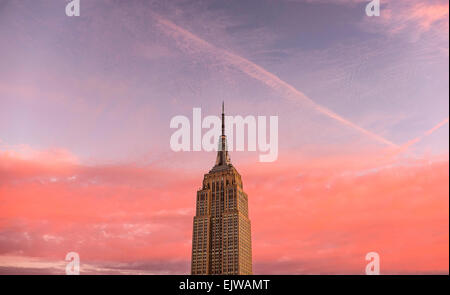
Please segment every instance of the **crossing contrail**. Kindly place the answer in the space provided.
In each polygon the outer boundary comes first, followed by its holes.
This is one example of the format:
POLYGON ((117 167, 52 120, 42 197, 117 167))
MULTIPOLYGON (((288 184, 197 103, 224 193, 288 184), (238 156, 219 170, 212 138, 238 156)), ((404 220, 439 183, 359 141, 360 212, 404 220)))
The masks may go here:
POLYGON ((402 152, 406 150, 413 145, 419 142, 439 129, 449 122, 449 117, 448 117, 436 125, 432 128, 428 130, 422 135, 415 138, 400 146, 400 151, 402 152))
POLYGON ((263 83, 269 87, 283 94, 284 97, 295 103, 301 101, 307 104, 316 111, 339 122, 344 125, 354 129, 378 142, 385 144, 389 146, 397 147, 396 144, 346 119, 325 107, 318 104, 312 100, 300 91, 274 74, 269 72, 260 66, 242 57, 223 49, 219 48, 168 20, 158 15, 154 14, 155 18, 165 33, 173 38, 177 42, 177 46, 181 49, 189 53, 201 51, 207 52, 235 67, 251 77, 263 83))

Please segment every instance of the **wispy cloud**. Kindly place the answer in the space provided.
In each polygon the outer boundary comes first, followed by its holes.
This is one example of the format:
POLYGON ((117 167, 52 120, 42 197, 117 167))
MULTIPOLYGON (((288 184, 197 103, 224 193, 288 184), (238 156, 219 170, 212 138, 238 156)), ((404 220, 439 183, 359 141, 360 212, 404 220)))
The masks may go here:
POLYGON ((448 116, 447 118, 442 121, 436 125, 432 128, 428 130, 422 135, 415 138, 407 142, 400 147, 400 151, 403 152, 413 145, 421 141, 426 137, 432 134, 439 129, 445 125, 448 124, 449 120, 448 116))
POLYGON ((178 26, 166 19, 158 15, 154 15, 165 32, 174 38, 180 48, 189 53, 201 51, 207 52, 214 55, 220 60, 239 69, 251 77, 263 83, 267 86, 280 93, 285 98, 295 103, 304 103, 299 106, 306 106, 320 113, 364 134, 377 141, 386 145, 395 146, 392 142, 359 126, 328 109, 316 103, 304 94, 286 82, 282 80, 277 76, 269 72, 260 66, 242 57, 223 49, 218 48, 188 31, 178 26))

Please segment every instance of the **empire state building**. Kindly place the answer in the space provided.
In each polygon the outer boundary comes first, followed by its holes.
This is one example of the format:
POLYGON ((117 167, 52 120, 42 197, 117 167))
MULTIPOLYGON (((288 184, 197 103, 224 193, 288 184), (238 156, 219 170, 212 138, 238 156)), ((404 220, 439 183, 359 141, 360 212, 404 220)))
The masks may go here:
POLYGON ((204 177, 201 189, 197 191, 196 206, 196 215, 193 221, 192 256, 191 271, 192 275, 205 275, 209 274, 216 275, 241 275, 252 274, 251 224, 248 215, 248 196, 243 190, 243 186, 240 174, 231 163, 228 152, 225 133, 224 108, 222 104, 222 131, 215 165, 204 177))

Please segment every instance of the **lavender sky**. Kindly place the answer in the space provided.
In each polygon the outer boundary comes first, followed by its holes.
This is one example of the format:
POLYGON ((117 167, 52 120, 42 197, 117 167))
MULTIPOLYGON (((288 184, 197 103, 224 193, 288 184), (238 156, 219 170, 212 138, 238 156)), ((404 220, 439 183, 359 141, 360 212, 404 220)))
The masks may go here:
MULTIPOLYGON (((327 186, 339 175, 364 175, 390 167, 406 167, 443 160, 448 167, 449 137, 449 6, 448 1, 381 0, 381 17, 366 17, 364 0, 246 1, 97 1, 81 0, 81 17, 66 17, 65 10, 66 1, 16 1, 0 0, 0 152, 3 158, 0 198, 38 199, 45 195, 71 191, 72 197, 85 193, 62 187, 54 187, 41 179, 59 179, 77 176, 81 186, 96 185, 107 177, 105 189, 113 189, 116 180, 128 188, 147 184, 152 193, 168 190, 155 184, 161 175, 158 169, 182 172, 192 176, 184 186, 188 191, 174 191, 167 194, 182 194, 183 198, 165 204, 174 210, 173 221, 183 217, 189 226, 193 213, 193 201, 202 176, 213 165, 214 153, 175 153, 170 150, 170 119, 177 115, 192 116, 192 108, 201 107, 204 115, 218 115, 223 101, 228 115, 279 115, 279 161, 259 168, 273 171, 271 188, 288 179, 288 175, 308 175, 308 169, 332 169, 333 173, 321 175, 320 185, 327 186), (43 189, 17 187, 37 180, 46 185, 43 189), (146 170, 148 174, 126 169, 104 172, 111 167, 130 167, 146 170), (7 165, 17 160, 25 166, 7 165), (386 153, 394 154, 395 160, 385 158, 386 153)), ((0 245, 2 267, 18 266, 22 256, 54 260, 64 256, 65 247, 54 245, 41 245, 37 249, 58 249, 58 256, 43 251, 24 249, 14 243, 19 232, 35 232, 41 239, 48 231, 64 240, 76 239, 58 226, 70 221, 55 217, 48 229, 35 226, 37 221, 69 206, 58 207, 53 212, 41 207, 42 217, 12 201, 2 209, 0 245)), ((254 180, 249 186, 254 193, 250 208, 256 242, 264 246, 266 233, 258 225, 263 215, 252 202, 262 201, 268 205, 268 196, 258 198, 255 194, 264 192, 254 184, 266 179, 255 170, 258 152, 232 152, 231 158, 238 168, 242 165, 244 183, 254 180)), ((277 269, 275 251, 257 249, 253 250, 257 272, 271 272, 318 273, 317 250, 306 250, 309 263, 290 256, 281 261, 297 261, 277 269), (297 263, 311 267, 294 267, 297 263)), ((182 273, 188 271, 191 228, 181 226, 180 255, 163 251, 156 258, 143 251, 142 255, 157 265, 155 272, 182 273), (183 262, 173 268, 166 257, 183 262)), ((448 254, 448 212, 435 211, 446 201, 440 198, 423 217, 441 215, 440 223, 430 222, 430 227, 443 235, 438 260, 448 254)), ((448 265, 432 264, 425 260, 410 268, 396 268, 393 261, 390 272, 448 272, 448 265)), ((142 258, 94 254, 95 243, 91 243, 85 250, 92 261, 131 263, 142 258)), ((439 188, 423 184, 411 193, 418 198, 421 191, 441 189, 437 195, 442 196, 448 191, 448 178, 435 180, 439 188)), ((377 179, 358 192, 373 197, 378 194, 377 187, 389 187, 388 176, 386 182, 377 179)), ((343 261, 336 261, 333 273, 357 273, 358 267, 339 268, 343 261)), ((292 180, 279 195, 298 194, 296 180, 292 180)), ((123 214, 134 215, 136 207, 127 208, 123 214)), ((320 211, 324 202, 309 204, 320 211)), ((310 220, 318 226, 323 214, 310 220)), ((419 173, 409 181, 420 183, 418 175, 430 175, 419 173)), ((295 237, 294 230, 283 238, 295 237)), ((95 198, 98 188, 88 194, 95 198)), ((132 191, 122 191, 124 196, 130 196, 132 191)), ((50 204, 53 200, 42 200, 42 204, 50 204)), ((316 233, 327 231, 319 226, 316 233)), ((372 212, 373 219, 380 212, 372 212)), ((346 232, 344 224, 339 230, 346 232)))
MULTIPOLYGON (((270 77, 253 77, 248 66, 237 58, 256 65, 302 93, 316 104, 329 109, 352 122, 399 145, 421 134, 448 117, 448 14, 437 8, 446 6, 445 1, 382 1, 382 16, 369 18, 364 13, 365 1, 196 1, 82 1, 82 16, 71 18, 65 16, 62 1, 2 1, 0 25, 2 55, 0 71, 1 115, 0 133, 3 144, 12 145, 26 144, 39 148, 58 145, 69 148, 83 161, 115 161, 144 156, 150 151, 162 152, 168 149, 171 117, 180 114, 191 116, 193 106, 203 107, 205 115, 220 113, 220 101, 225 100, 229 114, 280 115, 281 148, 288 149, 306 145, 351 143, 373 144, 372 139, 319 112, 300 99, 292 99, 281 86, 267 84, 270 77)), ((448 124, 425 142, 414 147, 415 153, 448 151, 448 124)))

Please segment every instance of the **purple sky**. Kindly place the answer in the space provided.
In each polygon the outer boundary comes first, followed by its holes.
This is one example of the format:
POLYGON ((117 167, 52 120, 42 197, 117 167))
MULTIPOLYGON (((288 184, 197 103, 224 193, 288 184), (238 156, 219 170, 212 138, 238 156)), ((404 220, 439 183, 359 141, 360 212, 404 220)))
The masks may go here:
MULTIPOLYGON (((220 112, 220 101, 225 100, 228 114, 280 115, 280 149, 287 149, 305 145, 340 144, 374 144, 372 139, 328 117, 301 100, 290 100, 288 92, 264 82, 272 78, 252 76, 248 65, 235 58, 241 58, 260 67, 302 93, 316 104, 330 110, 349 121, 394 143, 400 145, 418 136, 448 117, 448 15, 432 11, 432 5, 445 5, 445 1, 426 1, 426 5, 418 1, 382 1, 381 16, 369 18, 364 13, 365 1, 216 1, 126 1, 82 1, 81 17, 65 17, 63 1, 6 1, 0 7, 0 35, 2 43, 0 66, 0 133, 3 144, 16 145, 25 143, 36 148, 63 146, 75 153, 83 162, 128 160, 134 157, 145 157, 149 150, 161 152, 167 150, 170 136, 169 121, 175 115, 191 115, 193 107, 202 107, 206 116, 220 112), (224 56, 224 51, 234 56, 224 56)), ((416 153, 448 151, 448 124, 422 143, 413 146, 416 153)))
POLYGON ((85 273, 188 273, 195 195, 204 174, 214 165, 214 152, 174 153, 170 148, 170 119, 177 115, 192 116, 192 108, 201 106, 203 115, 218 115, 224 100, 227 115, 277 115, 279 119, 279 159, 272 163, 258 163, 258 152, 231 152, 231 160, 243 176, 252 224, 254 273, 362 274, 367 251, 381 251, 384 273, 448 273, 449 33, 449 3, 445 0, 381 0, 381 17, 367 17, 364 0, 158 1, 106 1, 81 0, 81 17, 65 16, 66 1, 35 0, 19 1, 0 0, 0 273, 63 273, 65 253, 75 250, 81 254, 85 273))

